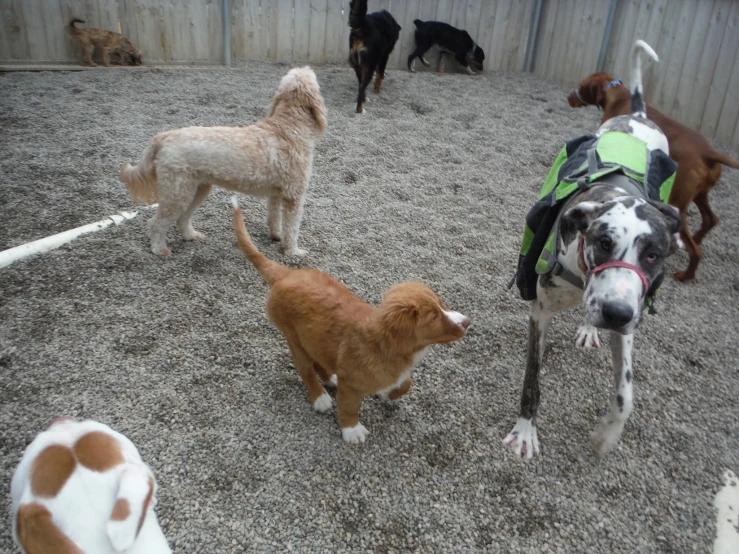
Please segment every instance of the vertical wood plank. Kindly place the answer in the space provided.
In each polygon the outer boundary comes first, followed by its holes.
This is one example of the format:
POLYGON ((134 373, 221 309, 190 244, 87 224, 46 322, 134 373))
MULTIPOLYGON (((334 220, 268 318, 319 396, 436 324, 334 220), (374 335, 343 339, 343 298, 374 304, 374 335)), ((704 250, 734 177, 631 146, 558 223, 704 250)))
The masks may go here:
MULTIPOLYGON (((661 57, 661 53, 659 49, 659 44, 661 25, 664 18, 664 14, 668 0, 655 0, 644 35, 641 38, 654 48, 656 53, 661 57)), ((648 99, 652 98, 658 79, 658 64, 648 63, 644 65, 643 79, 645 95, 648 99)))
POLYGON ((510 12, 513 6, 512 0, 498 0, 496 8, 492 40, 490 48, 490 53, 489 57, 491 58, 490 70, 501 70, 506 69, 506 34, 510 16, 510 12))
POLYGON ((538 75, 546 75, 546 71, 551 58, 551 51, 554 38, 554 33, 557 13, 559 6, 559 0, 552 0, 543 3, 541 15, 539 36, 537 42, 533 68, 534 72, 538 75))
POLYGON ((293 0, 272 0, 276 4, 277 54, 276 59, 279 61, 290 61, 293 51, 292 47, 293 43, 293 0))
MULTIPOLYGON (((209 0, 207 3, 207 27, 208 43, 209 59, 217 64, 223 61, 223 14, 221 3, 216 0, 209 0)), ((233 40, 233 23, 231 26, 233 40)))
POLYGON ((739 56, 734 56, 734 63, 724 98, 723 103, 715 136, 721 142, 728 144, 732 142, 736 131, 737 121, 739 118, 739 56))
POLYGON ((324 53, 325 43, 325 39, 327 32, 326 26, 327 14, 327 6, 328 0, 310 0, 309 44, 308 47, 308 61, 313 62, 321 62, 326 61, 324 53))
MULTIPOLYGON (((680 72, 677 83, 674 100, 670 110, 671 116, 681 122, 685 122, 697 75, 700 68, 699 64, 702 56, 714 10, 720 2, 709 0, 704 0, 697 9, 693 22, 686 35, 687 41, 686 52, 683 60, 680 64, 680 72)), ((690 2, 697 6, 698 2, 690 2)))
POLYGON ((495 70, 495 65, 491 57, 491 52, 492 34, 495 23, 496 6, 494 2, 483 1, 480 16, 476 29, 473 35, 473 29, 469 31, 475 41, 483 50, 485 54, 484 69, 486 73, 495 70))
POLYGON ((329 0, 327 7, 326 29, 324 57, 325 61, 338 63, 347 61, 349 49, 348 42, 349 31, 348 22, 348 0, 329 0))
POLYGON ((622 79, 628 86, 629 72, 629 63, 631 47, 633 44, 633 33, 635 22, 635 17, 641 0, 620 0, 613 31, 604 69, 616 77, 622 79))
POLYGON ((731 8, 732 0, 720 0, 715 3, 712 11, 702 54, 695 75, 691 97, 688 102, 688 106, 683 123, 694 129, 700 128, 702 118, 708 99, 715 72, 719 59, 721 45, 727 25, 727 19, 731 8))
POLYGON ((297 0, 294 2, 293 15, 293 31, 292 60, 298 62, 304 62, 309 60, 309 52, 311 17, 311 4, 310 0, 297 0))
POLYGON ((664 52, 665 59, 661 58, 659 70, 661 77, 661 85, 658 90, 658 95, 653 97, 655 105, 670 113, 675 99, 678 83, 688 44, 688 38, 698 3, 693 0, 685 0, 677 17, 671 21, 666 21, 670 26, 666 30, 673 38, 671 47, 664 52))

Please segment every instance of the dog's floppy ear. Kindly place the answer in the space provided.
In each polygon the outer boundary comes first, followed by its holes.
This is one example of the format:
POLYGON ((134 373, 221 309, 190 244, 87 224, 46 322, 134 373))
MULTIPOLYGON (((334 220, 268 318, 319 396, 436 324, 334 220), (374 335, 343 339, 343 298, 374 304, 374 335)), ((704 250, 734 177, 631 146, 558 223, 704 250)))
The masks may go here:
POLYGON ((381 317, 385 338, 398 349, 403 349, 404 345, 412 347, 415 343, 416 329, 419 317, 419 308, 417 304, 411 300, 397 299, 390 299, 383 302, 380 307, 381 311, 381 317))
POLYGON ((587 229, 598 210, 604 204, 585 201, 566 211, 562 217, 562 223, 568 231, 572 233, 579 232, 583 233, 587 229))
POLYGON ((669 255, 680 249, 684 248, 684 245, 680 237, 680 234, 683 228, 683 225, 679 210, 675 207, 665 203, 653 200, 646 200, 649 204, 659 210, 664 217, 665 224, 672 238, 672 243, 668 253, 669 255))
POLYGON ((319 134, 323 134, 327 126, 327 109, 323 98, 317 85, 315 86, 306 86, 304 90, 303 99, 306 108, 311 114, 315 122, 317 131, 319 134))

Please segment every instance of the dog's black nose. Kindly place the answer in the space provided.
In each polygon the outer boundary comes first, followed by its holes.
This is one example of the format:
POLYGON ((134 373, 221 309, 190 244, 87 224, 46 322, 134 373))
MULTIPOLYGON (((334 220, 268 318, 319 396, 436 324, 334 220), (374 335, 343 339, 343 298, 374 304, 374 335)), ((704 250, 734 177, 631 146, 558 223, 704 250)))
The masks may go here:
POLYGON ((630 322, 634 314, 632 307, 627 302, 616 301, 618 302, 612 302, 604 303, 601 311, 604 322, 609 327, 613 329, 617 329, 626 325, 630 322))

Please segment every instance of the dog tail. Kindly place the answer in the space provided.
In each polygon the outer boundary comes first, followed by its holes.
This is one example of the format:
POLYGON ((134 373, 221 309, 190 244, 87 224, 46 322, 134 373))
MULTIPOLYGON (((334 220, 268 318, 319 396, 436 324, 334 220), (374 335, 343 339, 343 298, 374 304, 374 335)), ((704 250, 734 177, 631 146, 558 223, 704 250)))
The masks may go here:
POLYGON ((137 165, 133 166, 126 162, 122 167, 120 173, 120 180, 125 183, 131 196, 135 201, 150 204, 155 204, 158 200, 158 190, 156 170, 154 163, 157 155, 161 147, 161 141, 154 137, 148 147, 144 150, 141 162, 137 165))
POLYGON ((632 114, 646 118, 646 107, 643 95, 643 89, 640 51, 643 51, 655 61, 658 62, 659 58, 652 48, 647 43, 642 40, 636 40, 632 50, 632 70, 630 87, 632 92, 632 97, 631 108, 632 114))
POLYGON ((349 20, 349 24, 350 28, 355 29, 361 28, 366 24, 367 6, 367 0, 352 0, 350 5, 349 20))
POLYGON ((285 276, 290 270, 290 269, 268 258, 259 251, 252 241, 248 233, 246 228, 242 211, 239 206, 237 198, 235 195, 231 197, 231 204, 234 210, 234 229, 239 246, 246 257, 255 267, 262 276, 267 284, 271 286, 285 276))
POLYGON ((419 19, 415 19, 413 22, 416 27, 419 28, 425 23, 423 21, 419 19))
POLYGON ((714 150, 708 157, 710 161, 722 164, 735 169, 739 169, 739 160, 714 150))
POLYGON ((69 26, 72 30, 79 30, 75 27, 75 23, 80 23, 84 24, 86 20, 82 20, 78 18, 75 18, 70 21, 69 26))

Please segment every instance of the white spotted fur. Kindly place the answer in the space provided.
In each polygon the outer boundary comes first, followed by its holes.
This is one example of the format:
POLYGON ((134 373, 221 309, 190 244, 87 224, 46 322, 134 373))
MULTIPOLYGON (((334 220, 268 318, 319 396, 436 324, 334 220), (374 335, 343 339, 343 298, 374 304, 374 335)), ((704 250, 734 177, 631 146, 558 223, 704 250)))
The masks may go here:
POLYGON ((27 448, 13 476, 11 484, 12 514, 12 532, 14 540, 20 546, 17 534, 17 516, 19 508, 24 504, 39 503, 51 512, 55 525, 74 542, 86 554, 111 554, 124 552, 128 554, 166 554, 171 552, 157 519, 153 507, 154 502, 148 507, 143 525, 137 536, 136 531, 146 496, 149 492, 149 479, 154 476, 142 459, 136 447, 129 439, 105 425, 94 421, 77 421, 66 419, 54 423, 45 431, 39 434, 27 448), (30 481, 32 467, 39 454, 50 445, 61 445, 71 448, 80 437, 92 431, 103 432, 113 437, 119 443, 125 462, 102 473, 94 472, 78 464, 58 495, 53 498, 42 498, 32 493, 30 481), (111 521, 110 517, 117 498, 126 498, 129 502, 131 513, 127 519, 120 522, 111 521))

